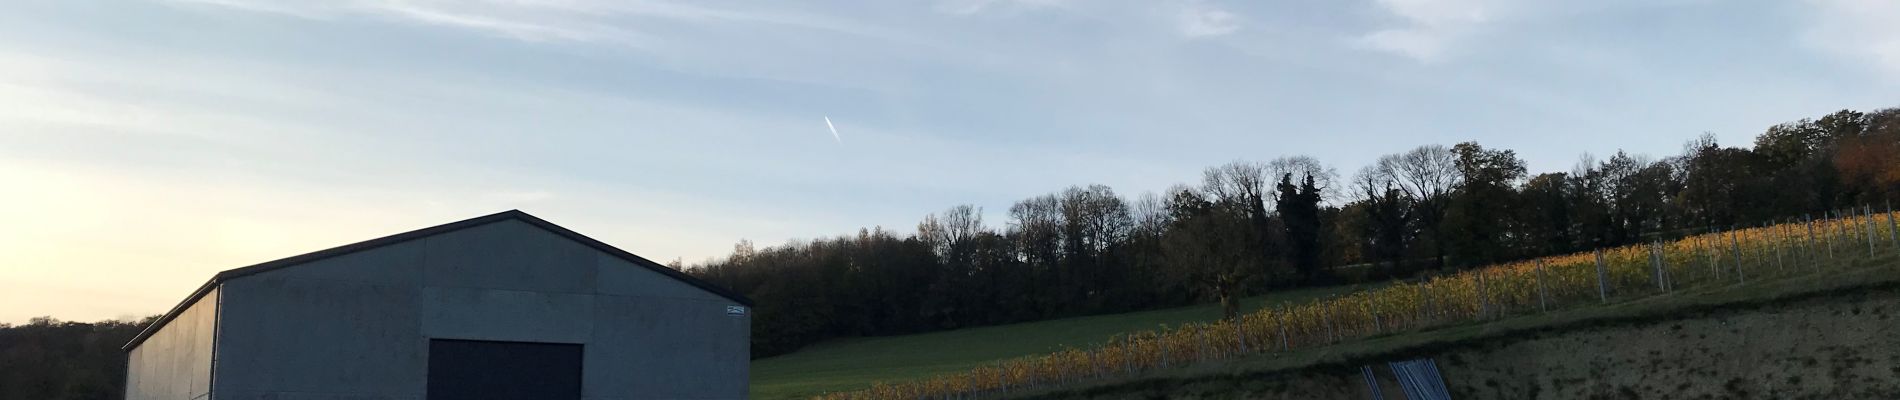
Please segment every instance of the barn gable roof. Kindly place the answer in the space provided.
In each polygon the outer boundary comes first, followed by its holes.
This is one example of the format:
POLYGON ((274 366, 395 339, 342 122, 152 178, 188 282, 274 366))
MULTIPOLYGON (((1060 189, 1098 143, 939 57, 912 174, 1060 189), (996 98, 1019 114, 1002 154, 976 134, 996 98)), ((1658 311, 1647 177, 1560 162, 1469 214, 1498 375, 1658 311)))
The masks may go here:
POLYGON ((511 210, 503 212, 397 234, 244 267, 219 272, 185 299, 143 330, 121 349, 128 351, 136 347, 224 281, 232 279, 295 266, 330 258, 374 249, 493 223, 511 220, 527 223, 605 253, 749 307, 753 305, 751 300, 739 294, 573 231, 518 210, 511 210))

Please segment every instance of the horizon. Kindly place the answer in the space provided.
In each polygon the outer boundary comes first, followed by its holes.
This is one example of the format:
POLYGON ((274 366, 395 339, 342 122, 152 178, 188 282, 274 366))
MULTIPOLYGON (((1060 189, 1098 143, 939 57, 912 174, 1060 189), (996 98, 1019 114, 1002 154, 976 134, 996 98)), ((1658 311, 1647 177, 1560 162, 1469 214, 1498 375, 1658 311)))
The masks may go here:
POLYGON ((324 4, 263 0, 155 0, 102 8, 58 2, 25 4, 0 22, 0 179, 9 182, 0 211, 0 324, 42 316, 82 322, 161 314, 217 272, 509 209, 525 211, 657 262, 694 264, 726 256, 740 239, 765 247, 879 227, 907 233, 925 216, 963 203, 982 207, 992 227, 1012 202, 1078 185, 1105 184, 1126 198, 1198 181, 1202 169, 1233 161, 1311 155, 1348 177, 1381 155, 1467 141, 1518 152, 1533 173, 1566 171, 1587 153, 1603 159, 1621 150, 1663 159, 1707 131, 1726 147, 1746 147, 1768 127, 1845 109, 1868 111, 1900 105, 1900 27, 1879 16, 1900 14, 1900 4, 1863 0, 1781 2, 1617 1, 1600 3, 1388 0, 1312 4, 1219 2, 950 1, 853 7, 847 3, 798 2, 739 9, 695 3, 575 1, 538 4, 372 0, 324 4))

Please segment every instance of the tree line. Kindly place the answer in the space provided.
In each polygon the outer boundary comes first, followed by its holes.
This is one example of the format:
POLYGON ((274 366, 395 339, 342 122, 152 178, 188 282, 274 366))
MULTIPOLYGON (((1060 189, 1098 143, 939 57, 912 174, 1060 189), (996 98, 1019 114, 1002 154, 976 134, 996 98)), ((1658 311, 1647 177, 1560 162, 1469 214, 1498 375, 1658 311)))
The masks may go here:
POLYGON ((1722 146, 1709 134, 1686 142, 1680 154, 1658 158, 1620 152, 1600 160, 1585 154, 1570 171, 1531 174, 1517 153, 1472 142, 1423 146, 1383 157, 1347 176, 1311 156, 1287 156, 1264 161, 1237 161, 1205 169, 1199 182, 1126 198, 1104 185, 1076 186, 1013 203, 1000 224, 987 223, 981 207, 961 204, 924 217, 913 230, 901 232, 877 226, 856 233, 762 248, 742 239, 729 257, 686 268, 689 273, 745 294, 758 303, 752 333, 754 357, 780 355, 828 338, 903 334, 1213 302, 1233 316, 1242 297, 1279 289, 1398 277, 1645 241, 1721 227, 1753 224, 1844 207, 1900 201, 1900 107, 1867 112, 1847 110, 1769 127, 1747 147, 1722 146))
POLYGON ((138 320, 111 320, 92 323, 61 321, 48 317, 37 317, 18 327, 0 322, 0 399, 93 400, 122 399, 124 391, 127 357, 119 348, 158 317, 154 316, 138 320))
MULTIPOLYGON (((1127 198, 1102 185, 1077 186, 1012 203, 1002 224, 985 223, 981 207, 961 205, 925 216, 911 232, 868 227, 856 233, 759 249, 742 240, 729 257, 687 269, 689 273, 744 293, 758 302, 752 344, 755 357, 782 354, 827 338, 901 334, 1213 302, 1237 312, 1238 298, 1284 288, 1389 278, 1618 245, 1859 205, 1900 200, 1900 108, 1868 112, 1844 111, 1769 127, 1748 147, 1724 147, 1707 135, 1687 142, 1680 154, 1659 159, 1619 152, 1601 161, 1585 156, 1571 171, 1530 174, 1515 152, 1468 143, 1425 146, 1383 157, 1345 178, 1315 158, 1292 155, 1263 162, 1238 161, 1206 169, 1200 181, 1127 198)), ((0 324, 0 399, 117 399, 123 392, 126 357, 119 349, 156 316, 137 321, 70 322, 41 317, 20 325, 0 324)))

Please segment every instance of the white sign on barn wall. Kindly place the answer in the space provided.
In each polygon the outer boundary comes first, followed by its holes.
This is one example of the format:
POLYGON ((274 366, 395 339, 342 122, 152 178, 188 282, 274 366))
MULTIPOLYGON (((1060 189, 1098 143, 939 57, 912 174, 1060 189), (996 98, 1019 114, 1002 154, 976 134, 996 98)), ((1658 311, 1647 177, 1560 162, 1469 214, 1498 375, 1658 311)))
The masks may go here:
POLYGON ((726 314, 730 316, 744 316, 747 312, 747 308, 743 306, 733 305, 726 307, 726 314))

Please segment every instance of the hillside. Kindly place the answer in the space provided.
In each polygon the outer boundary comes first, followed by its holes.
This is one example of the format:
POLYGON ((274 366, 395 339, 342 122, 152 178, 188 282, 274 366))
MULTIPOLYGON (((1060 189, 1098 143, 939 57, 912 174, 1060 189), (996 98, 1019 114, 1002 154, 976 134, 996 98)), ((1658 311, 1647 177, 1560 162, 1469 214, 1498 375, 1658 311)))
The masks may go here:
MULTIPOLYGON (((912 335, 836 340, 812 346, 795 353, 753 361, 751 388, 753 399, 780 399, 803 398, 826 392, 861 389, 875 383, 917 379, 966 369, 999 360, 1050 353, 1069 347, 1084 347, 1123 333, 1219 319, 1221 311, 1216 303, 1197 306, 1109 315, 1071 318, 912 335)), ((1287 291, 1244 299, 1243 308, 1248 311, 1283 302, 1299 302, 1376 287, 1378 285, 1349 285, 1287 291)))
POLYGON ((1254 360, 1297 360, 1283 367, 1305 367, 1319 360, 1300 362, 1301 354, 1341 355, 1363 350, 1363 346, 1393 338, 1401 342, 1421 340, 1473 340, 1490 338, 1497 327, 1528 323, 1539 329, 1569 329, 1577 326, 1547 323, 1553 318, 1583 324, 1634 317, 1671 317, 1678 309, 1652 310, 1655 306, 1713 301, 1744 302, 1778 298, 1786 285, 1812 281, 1858 283, 1871 281, 1863 272, 1892 269, 1900 252, 1900 228, 1893 215, 1864 214, 1838 219, 1738 229, 1645 244, 1513 262, 1282 307, 1258 310, 1236 319, 1183 325, 1171 330, 1135 332, 1106 344, 993 364, 919 380, 882 385, 827 398, 906 398, 919 396, 1008 395, 1050 388, 1189 370, 1196 366, 1254 360))
POLYGON ((1841 273, 1740 285, 1727 291, 1660 297, 1641 301, 1370 339, 1352 344, 1161 371, 1141 376, 1019 393, 1015 398, 1048 399, 1192 398, 1197 399, 1365 399, 1370 395, 1358 367, 1372 364, 1389 399, 1400 392, 1384 362, 1426 357, 1436 358, 1454 398, 1890 398, 1900 395, 1900 344, 1894 335, 1893 318, 1900 313, 1900 259, 1890 257, 1841 273))

